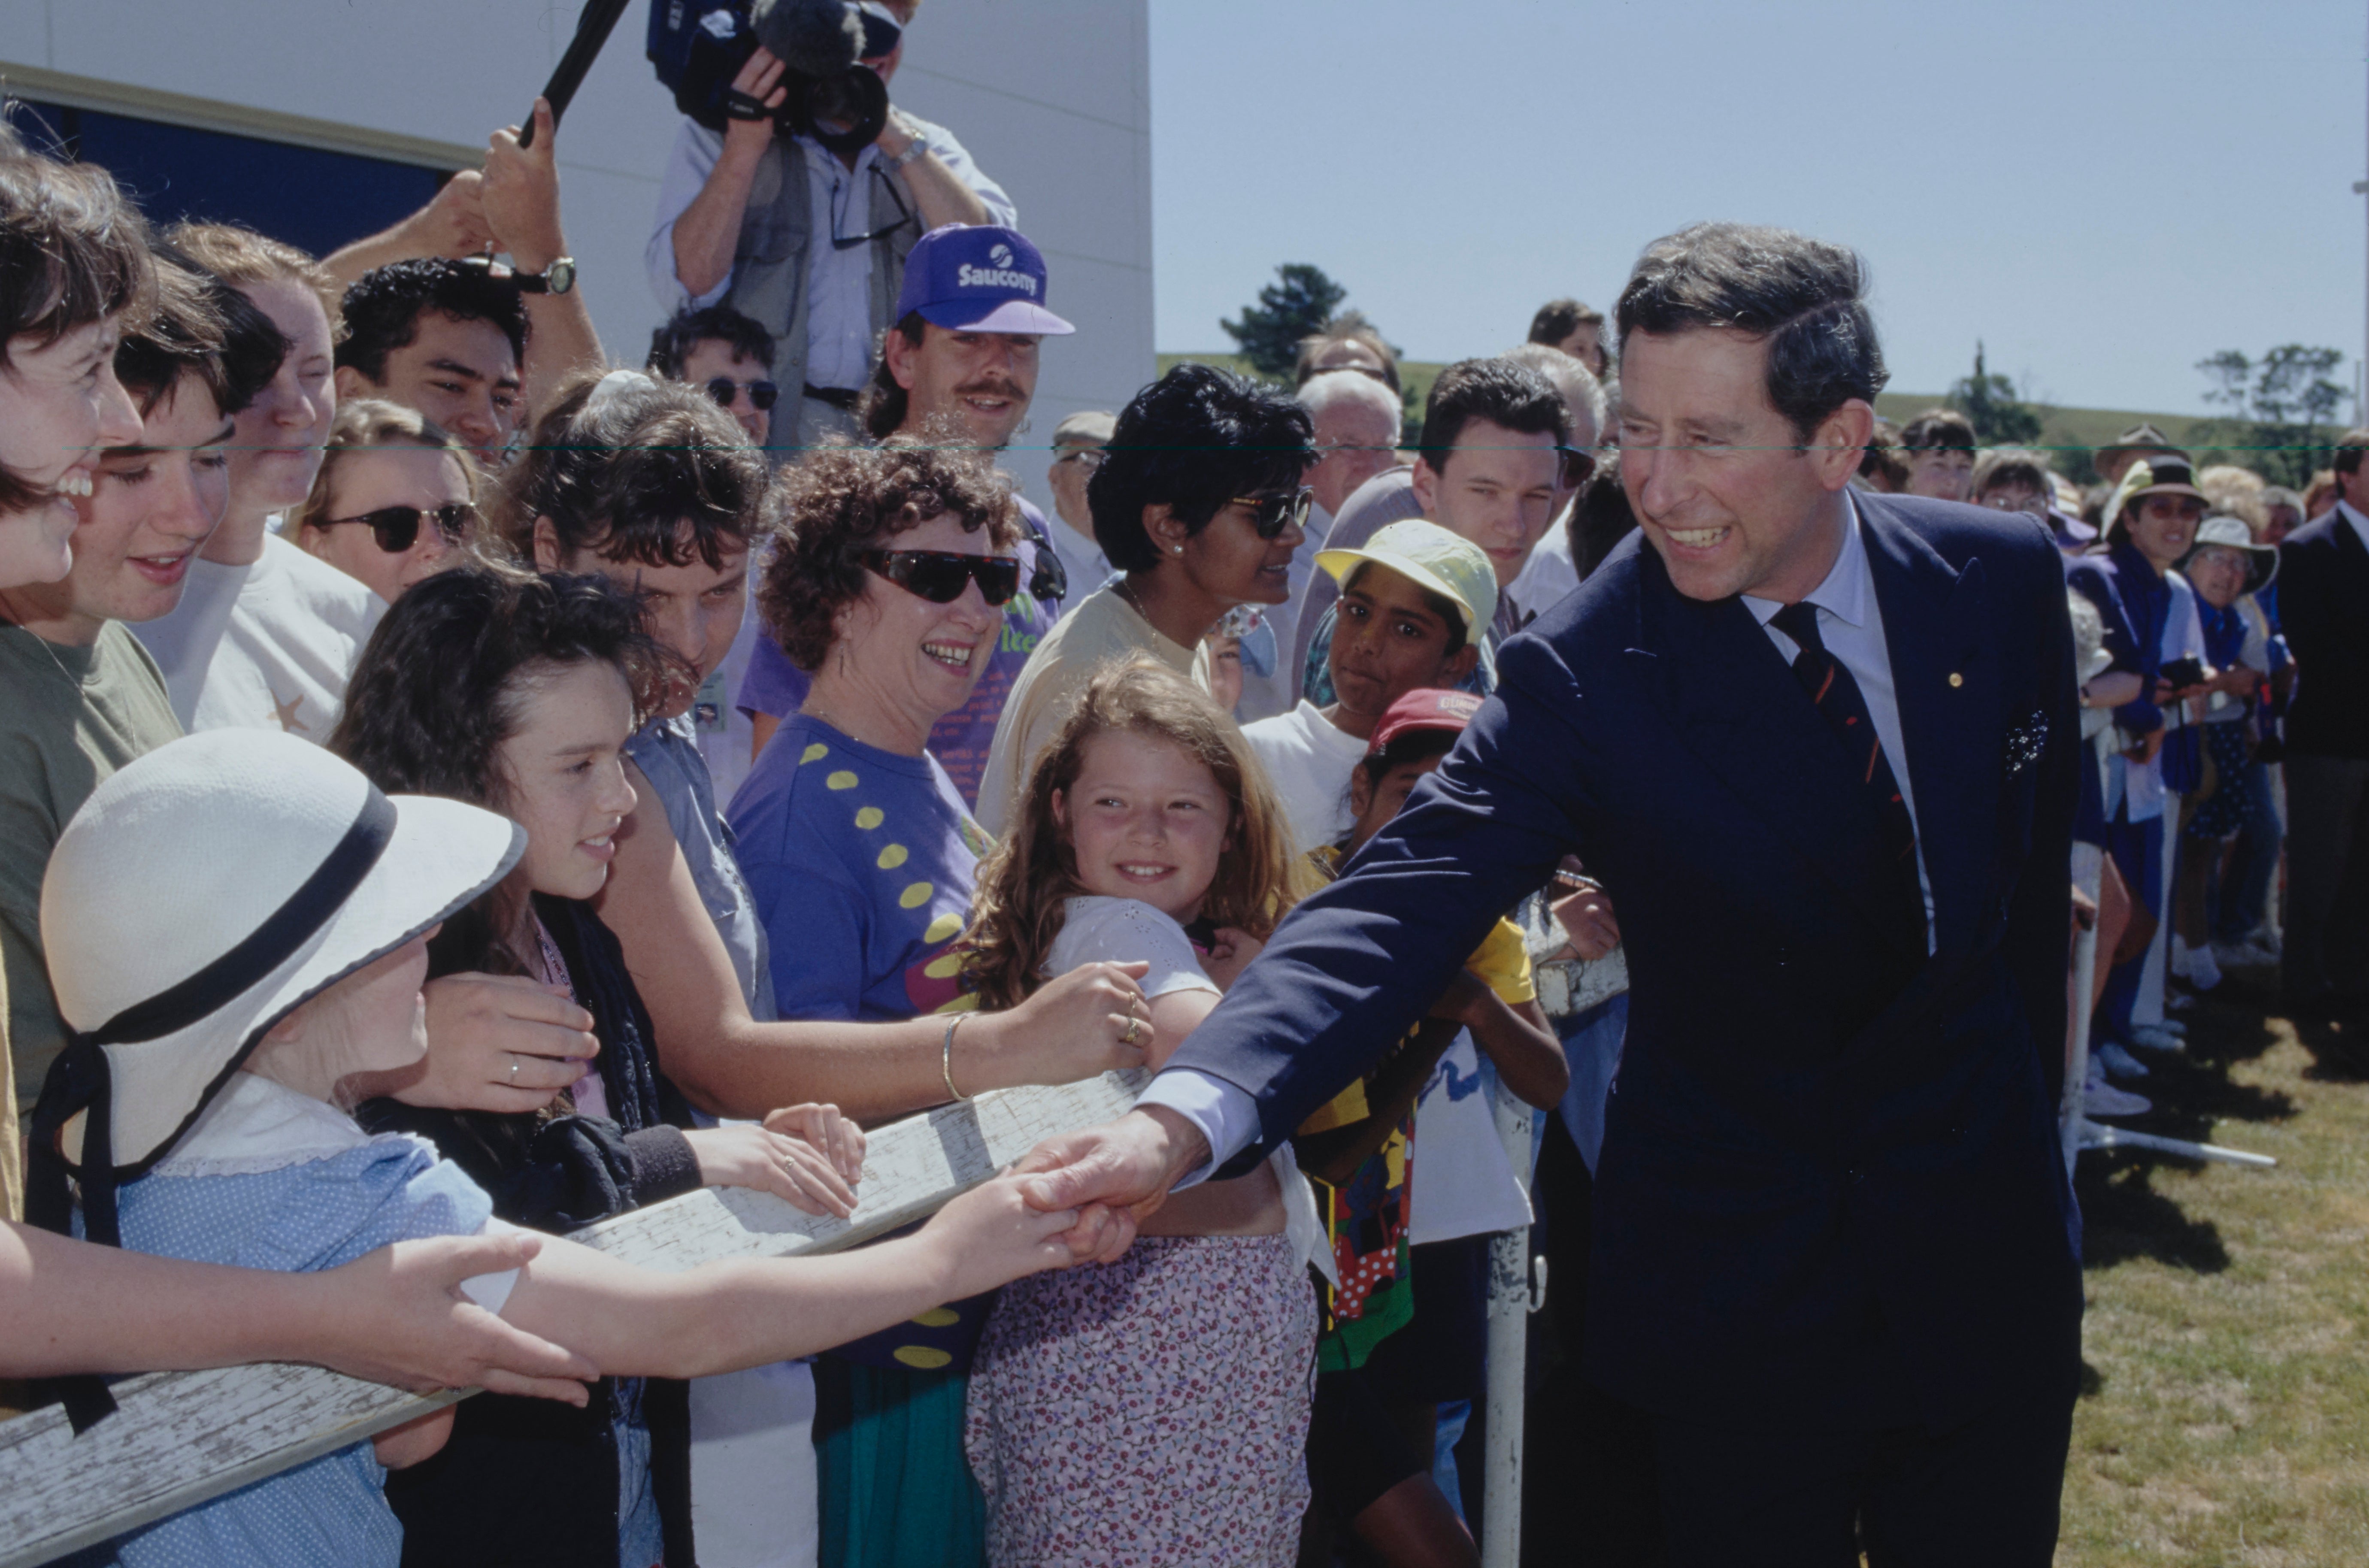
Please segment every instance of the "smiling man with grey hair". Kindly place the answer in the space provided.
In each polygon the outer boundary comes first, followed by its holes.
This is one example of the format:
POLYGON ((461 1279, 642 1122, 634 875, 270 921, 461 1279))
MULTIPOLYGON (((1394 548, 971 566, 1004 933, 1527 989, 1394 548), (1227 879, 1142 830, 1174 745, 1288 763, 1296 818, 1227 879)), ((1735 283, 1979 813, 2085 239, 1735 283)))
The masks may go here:
POLYGON ((2071 923, 2067 877, 2080 732, 2062 558, 2031 518, 1850 488, 1886 376, 1855 253, 1785 230, 1704 223, 1653 244, 1619 302, 1621 483, 1641 526, 1571 595, 1501 648, 1496 689, 1443 763, 1338 878, 1301 902, 1117 1122, 1050 1139, 1020 1162, 1033 1205, 1145 1207, 1196 1173, 1237 1174, 1381 1058, 1503 911, 1576 853, 1616 901, 1632 982, 1626 1043, 1596 1172, 1587 1300, 1588 1378, 1651 1416, 1670 1561, 1679 1568, 1771 1562, 1848 1568, 1860 1558, 1909 1567, 2047 1568, 2081 1366, 2079 1222, 2055 1129, 2071 923))

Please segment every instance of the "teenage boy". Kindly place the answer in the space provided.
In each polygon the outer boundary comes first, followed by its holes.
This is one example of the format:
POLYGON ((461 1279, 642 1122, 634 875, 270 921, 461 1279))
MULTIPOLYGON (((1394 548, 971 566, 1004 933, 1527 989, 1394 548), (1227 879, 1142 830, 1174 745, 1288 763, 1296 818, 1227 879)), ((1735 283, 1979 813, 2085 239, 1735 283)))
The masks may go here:
MULTIPOLYGON (((1466 688, 1485 695, 1494 684, 1494 645, 1512 631, 1504 591, 1520 575, 1563 494, 1573 415, 1553 385, 1537 372, 1504 358, 1462 361, 1441 372, 1429 394, 1416 462, 1407 481, 1423 517, 1477 544, 1488 556, 1499 592, 1497 609, 1482 639, 1483 655, 1466 688)), ((1333 698, 1325 670, 1324 640, 1331 635, 1337 586, 1327 573, 1311 576, 1295 622, 1303 670, 1302 693, 1322 705, 1333 698)), ((1355 500, 1326 542, 1331 548, 1356 548, 1367 542, 1354 522, 1355 500)))
POLYGON ((1496 586, 1489 559, 1477 546, 1433 523, 1410 519, 1384 527, 1361 549, 1322 550, 1315 563, 1341 586, 1337 624, 1325 651, 1333 699, 1322 707, 1303 698, 1291 712, 1249 725, 1243 732, 1277 789, 1299 853, 1335 841, 1351 824, 1350 779, 1385 713, 1409 690, 1455 687, 1470 676, 1479 658, 1478 640, 1495 611, 1496 586))
POLYGON ((779 390, 770 374, 775 346, 773 337, 760 323, 724 305, 681 311, 654 332, 647 366, 648 372, 702 387, 739 423, 754 446, 767 447, 779 390))
POLYGON ((191 562, 225 514, 233 413, 245 406, 277 366, 229 361, 219 296, 200 275, 159 257, 160 300, 155 318, 118 348, 114 369, 143 418, 134 443, 102 449, 88 497, 76 498, 72 570, 62 582, 0 589, 0 955, 5 955, 11 1042, 19 1103, 34 1104, 50 1063, 64 1043, 64 1026, 51 987, 40 938, 40 894, 51 851, 65 824, 97 786, 136 758, 181 736, 158 667, 123 624, 154 620, 175 609, 191 562))
MULTIPOLYGON (((1072 325, 1044 307, 1047 275, 1042 254, 1019 232, 1008 228, 947 226, 923 236, 906 259, 896 324, 883 335, 879 361, 857 411, 871 440, 960 444, 991 456, 1001 452, 1024 419, 1036 387, 1042 338, 1074 332, 1072 325)), ((1023 589, 1004 606, 1005 630, 970 698, 934 727, 927 747, 975 808, 997 724, 1013 683, 1040 639, 1060 615, 1064 592, 1081 598, 1099 584, 1066 582, 1042 512, 1023 498, 1017 501, 1029 537, 1022 543, 1023 589)), ((809 681, 769 637, 760 637, 738 701, 754 715, 757 748, 803 703, 809 681)))

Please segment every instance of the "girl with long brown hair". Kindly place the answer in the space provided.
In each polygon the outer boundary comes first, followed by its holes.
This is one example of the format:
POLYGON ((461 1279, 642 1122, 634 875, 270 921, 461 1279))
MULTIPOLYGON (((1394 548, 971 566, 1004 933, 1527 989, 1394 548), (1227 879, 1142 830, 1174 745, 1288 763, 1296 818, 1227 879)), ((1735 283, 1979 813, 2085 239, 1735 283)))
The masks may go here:
MULTIPOLYGON (((1117 1263, 1075 1270, 1066 1287, 1007 1288, 990 1317, 971 1377, 966 1447, 989 1504, 989 1562, 998 1565, 1115 1557, 1290 1565, 1309 1494, 1303 1459, 1317 1323, 1307 1265, 1329 1258, 1311 1196, 1287 1151, 1245 1176, 1182 1193, 1144 1220, 1137 1245, 1117 1263)), ((1200 1022, 1290 907, 1296 872, 1280 808, 1253 756, 1210 698, 1159 662, 1139 656, 1097 670, 1025 784, 1009 835, 980 869, 968 971, 989 1006, 1009 1006, 1054 977, 1093 960, 1141 961, 1156 1040, 1147 1054, 1153 1068, 1200 1022)))

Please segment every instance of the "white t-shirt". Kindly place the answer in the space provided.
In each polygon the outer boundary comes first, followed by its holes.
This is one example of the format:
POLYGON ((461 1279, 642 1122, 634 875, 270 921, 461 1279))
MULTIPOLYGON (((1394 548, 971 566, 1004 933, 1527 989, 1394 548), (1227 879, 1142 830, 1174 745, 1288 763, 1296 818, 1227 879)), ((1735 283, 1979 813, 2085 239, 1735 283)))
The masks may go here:
POLYGON ((1517 1181, 1496 1127, 1488 1081, 1481 1074, 1478 1054, 1469 1031, 1459 1031, 1424 1089, 1415 1113, 1410 1239, 1415 1245, 1528 1226, 1532 1217, 1528 1199, 1517 1181))
POLYGON ((1524 624, 1551 607, 1578 588, 1580 579, 1575 565, 1568 522, 1575 499, 1559 514, 1535 545, 1522 571, 1505 591, 1515 606, 1517 618, 1524 624))
POLYGON ((1336 841, 1353 824, 1347 798, 1353 771, 1366 754, 1368 743, 1343 731, 1326 719, 1315 705, 1302 698, 1291 712, 1247 726, 1242 732, 1280 796, 1296 853, 1303 853, 1336 841))
MULTIPOLYGON (((1146 962, 1150 967, 1139 983, 1147 1000, 1176 991, 1199 990, 1217 996, 1219 989, 1202 967, 1190 938, 1174 918, 1139 900, 1104 896, 1081 896, 1065 899, 1065 921, 1047 955, 1044 973, 1053 978, 1094 961, 1146 962)), ((1284 1142, 1269 1159, 1281 1188, 1287 1220, 1286 1232, 1301 1254, 1337 1286, 1338 1280, 1330 1243, 1308 1183, 1299 1172, 1290 1144, 1284 1142)))
POLYGON ((170 615, 131 628, 156 659, 166 678, 170 705, 189 732, 228 727, 276 728, 316 744, 326 743, 342 711, 347 682, 367 639, 389 606, 357 579, 316 558, 276 532, 267 532, 259 559, 244 567, 191 560, 181 601, 170 615))

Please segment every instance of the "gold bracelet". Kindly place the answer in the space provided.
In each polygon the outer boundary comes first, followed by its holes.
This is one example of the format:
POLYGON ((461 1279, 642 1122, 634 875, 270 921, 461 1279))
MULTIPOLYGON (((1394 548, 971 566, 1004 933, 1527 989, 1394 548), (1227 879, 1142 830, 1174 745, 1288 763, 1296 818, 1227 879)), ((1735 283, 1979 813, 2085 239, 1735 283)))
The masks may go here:
POLYGON ((942 1055, 942 1070, 944 1085, 951 1099, 957 1102, 967 1101, 969 1097, 965 1095, 956 1088, 951 1073, 952 1048, 957 1028, 970 1014, 965 1012, 954 1015, 948 1022, 944 1037, 942 1055))

